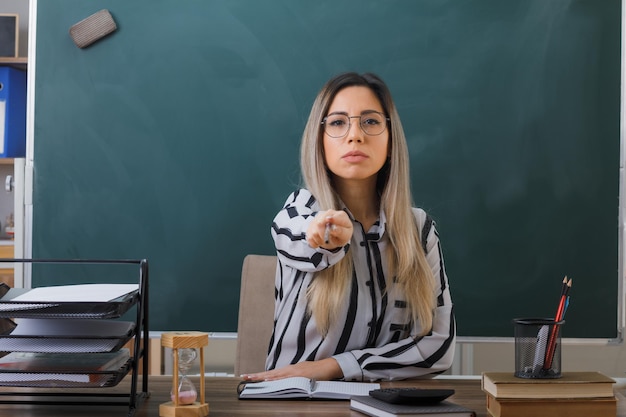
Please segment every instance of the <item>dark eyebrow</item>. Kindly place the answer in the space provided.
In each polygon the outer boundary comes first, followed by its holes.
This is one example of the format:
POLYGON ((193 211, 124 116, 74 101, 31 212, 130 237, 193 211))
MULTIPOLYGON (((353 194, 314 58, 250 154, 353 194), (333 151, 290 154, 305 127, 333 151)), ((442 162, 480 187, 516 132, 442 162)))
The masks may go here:
POLYGON ((327 116, 334 115, 343 115, 348 116, 348 114, 349 113, 340 111, 336 111, 331 113, 330 114, 329 112, 327 116))
MULTIPOLYGON (((367 114, 374 113, 384 114, 384 112, 382 111, 367 109, 369 110, 364 110, 359 114, 363 115, 367 114)), ((333 112, 328 114, 327 116, 334 115, 342 115, 349 116, 347 112, 341 111, 335 111, 333 112)))

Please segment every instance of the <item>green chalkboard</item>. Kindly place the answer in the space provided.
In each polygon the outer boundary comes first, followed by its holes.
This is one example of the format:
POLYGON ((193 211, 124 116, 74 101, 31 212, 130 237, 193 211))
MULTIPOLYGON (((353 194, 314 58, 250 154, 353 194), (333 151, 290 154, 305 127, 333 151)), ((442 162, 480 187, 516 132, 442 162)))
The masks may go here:
MULTIPOLYGON (((290 192, 299 185, 299 139, 316 92, 331 75, 348 70, 377 72, 388 82, 397 103, 410 145, 414 199, 437 220, 461 336, 512 336, 512 318, 524 316, 553 316, 563 275, 573 278, 572 300, 564 330, 565 337, 611 338, 618 337, 618 240, 620 141, 620 0, 376 0, 184 0, 103 0, 96 3, 82 0, 38 1, 34 129, 33 258, 148 258, 151 272, 151 330, 236 331, 241 264, 246 253, 274 254, 269 225, 290 192), (104 7, 110 11, 119 29, 87 48, 77 49, 67 32, 72 25, 104 7)), ((53 277, 35 272, 33 285, 51 284, 53 277)))

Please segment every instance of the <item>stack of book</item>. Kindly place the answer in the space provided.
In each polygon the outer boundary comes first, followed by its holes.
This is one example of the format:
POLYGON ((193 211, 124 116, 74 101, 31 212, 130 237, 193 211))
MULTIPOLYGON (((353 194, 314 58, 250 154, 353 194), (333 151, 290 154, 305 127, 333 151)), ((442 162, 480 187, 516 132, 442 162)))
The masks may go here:
POLYGON ((528 379, 515 377, 513 373, 497 372, 487 372, 482 375, 482 389, 487 395, 487 409, 492 417, 516 417, 539 416, 546 417, 557 416, 580 417, 605 417, 616 416, 617 404, 613 389, 614 380, 598 372, 573 372, 563 373, 560 378, 550 379, 528 379))

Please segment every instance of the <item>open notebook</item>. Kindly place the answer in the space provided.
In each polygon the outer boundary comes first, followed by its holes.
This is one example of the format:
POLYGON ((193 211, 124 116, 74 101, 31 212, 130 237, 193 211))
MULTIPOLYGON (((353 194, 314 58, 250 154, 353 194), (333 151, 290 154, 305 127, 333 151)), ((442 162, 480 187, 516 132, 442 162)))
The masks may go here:
POLYGON ((240 399, 259 399, 264 398, 268 399, 293 398, 345 399, 349 399, 353 396, 368 395, 370 390, 379 389, 380 385, 376 383, 350 382, 340 381, 317 381, 304 377, 293 377, 272 381, 250 382, 244 381, 239 385, 238 390, 240 399))

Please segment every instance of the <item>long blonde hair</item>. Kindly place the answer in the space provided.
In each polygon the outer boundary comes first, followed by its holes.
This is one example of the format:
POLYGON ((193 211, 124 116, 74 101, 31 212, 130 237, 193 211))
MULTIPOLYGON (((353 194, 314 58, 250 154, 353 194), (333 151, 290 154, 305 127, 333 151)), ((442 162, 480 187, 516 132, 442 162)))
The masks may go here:
MULTIPOLYGON (((387 218, 386 230, 390 239, 391 249, 388 253, 389 270, 397 277, 397 283, 402 286, 407 299, 409 317, 415 324, 419 319, 422 336, 431 330, 434 309, 436 305, 434 278, 421 245, 420 233, 411 209, 413 205, 410 186, 408 148, 399 117, 388 87, 378 76, 371 74, 344 73, 329 80, 320 91, 313 104, 302 138, 300 154, 302 174, 305 186, 315 197, 321 210, 340 209, 340 200, 332 185, 331 178, 325 164, 323 152, 323 131, 321 123, 337 93, 344 88, 351 86, 364 86, 371 89, 378 98, 390 122, 390 156, 386 164, 378 173, 377 186, 380 197, 380 206, 387 218)), ((331 325, 337 318, 354 271, 352 257, 348 255, 335 265, 317 273, 307 292, 309 309, 315 318, 319 332, 326 335, 331 325)))

